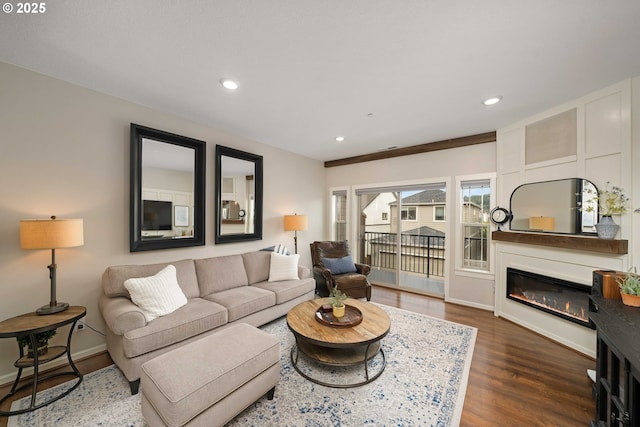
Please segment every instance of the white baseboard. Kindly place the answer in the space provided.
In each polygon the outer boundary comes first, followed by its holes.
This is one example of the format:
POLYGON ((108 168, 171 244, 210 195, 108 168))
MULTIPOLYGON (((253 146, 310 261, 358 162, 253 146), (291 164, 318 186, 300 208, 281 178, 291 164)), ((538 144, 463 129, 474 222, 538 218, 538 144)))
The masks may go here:
POLYGON ((450 303, 476 308, 488 311, 494 311, 494 306, 492 305, 486 305, 470 302, 469 301, 452 298, 447 298, 449 299, 445 299, 445 302, 450 303))
MULTIPOLYGON (((100 345, 87 349, 72 353, 72 360, 75 362, 81 359, 106 351, 106 344, 100 344, 100 345)), ((66 356, 62 356, 53 361, 40 365, 39 370, 40 372, 61 366, 68 365, 68 360, 66 356)), ((0 385, 12 384, 15 380, 18 371, 17 369, 11 373, 0 376, 0 385)), ((22 379, 33 374, 33 368, 28 368, 23 370, 22 375, 22 379)))

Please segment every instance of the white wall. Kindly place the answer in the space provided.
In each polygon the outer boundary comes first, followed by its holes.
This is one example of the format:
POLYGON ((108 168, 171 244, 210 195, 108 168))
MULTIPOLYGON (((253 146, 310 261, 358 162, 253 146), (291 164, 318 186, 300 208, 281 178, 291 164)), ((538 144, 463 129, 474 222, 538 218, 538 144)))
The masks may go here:
MULTIPOLYGON (((255 250, 281 242, 293 250, 293 234, 283 231, 283 215, 295 212, 309 215, 309 229, 298 234, 302 265, 310 265, 309 243, 326 235, 322 215, 325 211, 324 169, 322 163, 243 138, 6 64, 0 63, 0 181, 1 185, 0 226, 0 320, 34 310, 49 301, 49 282, 47 266, 51 260, 51 251, 24 251, 19 245, 19 220, 26 218, 47 218, 51 216, 84 219, 84 246, 56 251, 58 300, 88 307, 87 323, 99 330, 105 329, 96 305, 101 291, 101 274, 108 265, 137 264, 214 256, 255 250), (206 216, 206 246, 135 253, 129 253, 129 127, 131 122, 207 141, 206 216), (216 143, 264 156, 264 207, 263 240, 221 245, 213 245, 214 191, 214 150, 216 143)), ((104 338, 87 330, 73 335, 72 350, 77 358, 104 350, 104 338)), ((0 344, 0 384, 13 380, 13 364, 19 353, 13 339, 1 339, 0 344)), ((54 344, 63 342, 63 333, 54 338, 54 344)))
MULTIPOLYGON (((499 203, 506 205, 513 189, 524 183, 576 177, 589 179, 600 189, 604 189, 608 180, 614 185, 623 187, 627 196, 631 196, 631 208, 638 208, 638 176, 633 176, 632 157, 637 156, 639 146, 638 128, 640 109, 631 99, 640 99, 638 79, 621 82, 498 130, 498 167, 497 171, 499 203), (529 125, 571 109, 577 109, 577 146, 574 155, 529 165, 524 163, 525 127, 529 125)), ((617 239, 629 239, 629 254, 613 255, 501 242, 496 244, 496 294, 495 311, 497 315, 507 318, 590 356, 595 356, 595 332, 506 299, 506 267, 513 267, 587 285, 592 284, 592 272, 597 269, 626 270, 633 264, 634 254, 637 263, 637 244, 633 230, 638 228, 639 215, 631 212, 616 217, 615 221, 621 226, 617 239)))
MULTIPOLYGON (((456 181, 454 176, 496 172, 496 144, 492 142, 483 144, 369 162, 330 168, 326 170, 326 189, 325 197, 329 197, 329 189, 333 187, 374 185, 394 183, 416 183, 447 182, 449 187, 456 181)), ((494 300, 494 280, 492 275, 475 275, 471 276, 461 275, 456 271, 452 257, 455 252, 452 224, 456 221, 447 221, 447 244, 446 253, 448 277, 445 283, 445 300, 492 310, 494 300)), ((449 203, 450 210, 446 212, 446 218, 455 218, 459 216, 457 203, 449 203)), ((448 188, 448 194, 455 195, 453 188, 448 188)), ((325 229, 330 230, 328 222, 325 229)), ((352 205, 352 211, 356 206, 352 205)), ((353 194, 349 195, 353 199, 353 194)))

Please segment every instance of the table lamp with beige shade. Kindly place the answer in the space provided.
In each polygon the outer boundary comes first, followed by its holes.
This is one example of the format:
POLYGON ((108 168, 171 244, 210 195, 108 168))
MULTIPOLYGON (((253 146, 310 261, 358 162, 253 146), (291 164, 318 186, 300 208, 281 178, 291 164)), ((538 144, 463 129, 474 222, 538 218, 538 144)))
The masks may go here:
POLYGON ((550 217, 541 216, 537 217, 529 217, 529 230, 553 231, 555 228, 555 217, 550 217))
POLYGON ((69 303, 57 302, 56 297, 56 272, 57 266, 55 260, 55 250, 58 248, 64 248, 81 246, 84 244, 83 237, 83 219, 57 219, 54 215, 50 219, 28 219, 20 221, 20 240, 22 249, 51 249, 52 253, 52 260, 48 268, 50 272, 50 303, 37 309, 35 313, 43 315, 51 314, 63 311, 69 307, 69 303))

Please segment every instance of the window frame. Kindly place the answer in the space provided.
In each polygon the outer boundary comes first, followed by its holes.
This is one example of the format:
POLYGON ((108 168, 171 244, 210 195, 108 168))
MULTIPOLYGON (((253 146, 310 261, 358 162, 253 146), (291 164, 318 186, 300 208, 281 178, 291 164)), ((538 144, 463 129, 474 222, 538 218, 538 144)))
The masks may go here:
POLYGON ((331 240, 342 240, 349 239, 350 227, 350 205, 350 187, 333 187, 329 189, 329 196, 330 202, 328 207, 330 211, 331 224, 330 228, 331 240), (337 218, 336 211, 336 197, 344 197, 344 220, 337 218), (337 224, 344 224, 344 236, 338 236, 337 229, 337 224))
MULTIPOLYGON (((464 196, 463 187, 464 183, 470 183, 482 181, 487 181, 489 186, 489 211, 485 212, 488 214, 491 208, 496 205, 496 173, 487 173, 485 174, 480 174, 457 176, 455 182, 457 219, 454 228, 455 231, 454 236, 456 244, 455 263, 456 274, 487 279, 487 276, 494 276, 495 254, 495 250, 491 242, 491 233, 494 228, 488 217, 483 222, 477 223, 467 223, 463 222, 465 211, 463 196, 464 196), (486 268, 482 268, 465 265, 465 253, 466 227, 479 227, 486 230, 486 243, 487 247, 486 256, 486 268)), ((480 213, 482 216, 483 212, 481 209, 480 213)))
POLYGON ((418 221, 417 212, 417 207, 415 206, 410 205, 408 206, 402 206, 400 211, 401 221, 418 221), (413 218, 403 218, 403 214, 407 211, 407 217, 409 217, 409 210, 413 210, 413 218))

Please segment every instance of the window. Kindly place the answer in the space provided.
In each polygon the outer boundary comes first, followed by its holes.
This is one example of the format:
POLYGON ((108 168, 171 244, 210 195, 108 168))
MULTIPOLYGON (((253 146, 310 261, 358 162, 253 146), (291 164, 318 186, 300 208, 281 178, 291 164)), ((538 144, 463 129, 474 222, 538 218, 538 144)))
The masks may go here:
POLYGON ((333 191, 332 195, 333 215, 333 240, 347 240, 347 192, 343 190, 338 191, 333 191))
POLYGON ((407 207, 402 207, 401 214, 401 220, 409 220, 414 221, 417 219, 416 208, 415 206, 409 206, 407 207))
POLYGON ((489 214, 491 207, 491 183, 489 179, 484 180, 461 181, 460 186, 460 190, 462 241, 463 248, 462 255, 462 267, 471 269, 488 271, 490 269, 489 262, 489 214))
POLYGON ((434 221, 444 222, 445 220, 445 206, 434 206, 434 221))
POLYGON ((381 218, 383 221, 387 221, 388 219, 388 212, 383 212, 382 211, 381 218))

